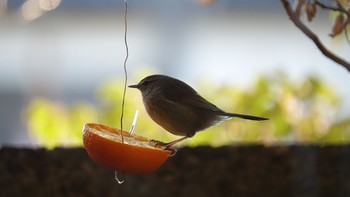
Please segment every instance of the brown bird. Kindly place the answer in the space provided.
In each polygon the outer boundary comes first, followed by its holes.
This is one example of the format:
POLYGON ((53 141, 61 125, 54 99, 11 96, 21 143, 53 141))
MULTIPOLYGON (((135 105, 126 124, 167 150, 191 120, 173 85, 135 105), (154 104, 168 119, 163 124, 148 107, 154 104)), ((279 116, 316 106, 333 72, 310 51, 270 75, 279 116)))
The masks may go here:
POLYGON ((147 112, 153 121, 154 121, 169 132, 175 135, 185 136, 181 138, 167 143, 162 143, 157 141, 157 145, 161 145, 169 148, 175 144, 185 139, 192 137, 198 132, 214 125, 220 122, 234 117, 258 121, 267 120, 269 118, 225 112, 199 95, 194 89, 185 83, 177 79, 163 75, 152 75, 144 78, 138 84, 128 86, 131 88, 136 88, 140 90, 142 94, 143 102, 147 112))

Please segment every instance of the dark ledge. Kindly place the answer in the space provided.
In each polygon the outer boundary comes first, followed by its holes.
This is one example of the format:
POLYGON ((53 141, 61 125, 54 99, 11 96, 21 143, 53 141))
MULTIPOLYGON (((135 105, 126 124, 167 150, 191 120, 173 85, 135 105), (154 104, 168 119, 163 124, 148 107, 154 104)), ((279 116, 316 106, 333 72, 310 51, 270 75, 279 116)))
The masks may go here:
POLYGON ((350 196, 350 145, 336 146, 275 146, 267 147, 258 145, 246 146, 238 146, 214 148, 207 147, 183 148, 178 151, 177 155, 171 158, 159 169, 153 173, 142 176, 127 175, 125 184, 118 185, 114 179, 114 172, 99 166, 93 163, 82 148, 60 148, 52 150, 40 149, 12 148, 4 147, 0 149, 0 196, 134 196, 266 196, 350 196))

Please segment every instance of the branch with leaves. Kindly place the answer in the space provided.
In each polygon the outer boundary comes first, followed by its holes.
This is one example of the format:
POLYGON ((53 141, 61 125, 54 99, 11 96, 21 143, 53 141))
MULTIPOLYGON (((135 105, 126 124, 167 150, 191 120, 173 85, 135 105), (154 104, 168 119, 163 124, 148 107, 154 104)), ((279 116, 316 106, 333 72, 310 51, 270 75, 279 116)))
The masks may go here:
POLYGON ((286 12, 290 19, 305 35, 311 39, 322 53, 327 57, 331 59, 335 62, 342 66, 350 72, 350 63, 345 60, 332 52, 328 49, 323 44, 315 33, 304 24, 300 19, 301 12, 305 12, 310 23, 315 17, 317 12, 317 6, 323 9, 326 9, 331 11, 335 11, 338 13, 332 28, 332 32, 330 36, 334 37, 340 34, 344 31, 347 35, 346 28, 350 23, 350 8, 347 8, 350 0, 342 0, 344 1, 336 0, 336 7, 328 6, 317 0, 313 1, 300 0, 296 0, 296 5, 294 9, 291 6, 288 0, 280 0, 286 12))

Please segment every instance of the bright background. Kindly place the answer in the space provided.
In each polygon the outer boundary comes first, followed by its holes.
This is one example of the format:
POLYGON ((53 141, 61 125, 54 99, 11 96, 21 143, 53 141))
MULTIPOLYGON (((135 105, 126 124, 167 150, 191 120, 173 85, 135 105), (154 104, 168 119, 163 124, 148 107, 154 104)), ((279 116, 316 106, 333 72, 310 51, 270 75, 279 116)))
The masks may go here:
MULTIPOLYGON (((286 15, 279 1, 261 1, 257 0, 245 1, 218 0, 213 4, 205 6, 194 0, 147 0, 129 0, 129 29, 128 39, 130 50, 130 58, 128 64, 130 84, 136 83, 148 73, 161 73, 182 79, 198 89, 201 80, 213 84, 233 84, 237 87, 247 88, 262 74, 273 75, 283 70, 291 79, 297 81, 310 74, 318 76, 337 93, 341 99, 340 115, 348 118, 350 106, 350 73, 322 55, 312 42, 293 25, 286 15)), ((123 35, 123 1, 99 0, 52 1, 42 0, 0 0, 0 144, 31 145, 36 143, 28 133, 24 112, 31 99, 40 97, 67 104, 82 100, 95 103, 95 92, 102 84, 115 79, 123 79, 122 66, 125 54, 123 35), (43 11, 47 8, 54 8, 57 3, 58 7, 51 11, 43 11), (32 5, 42 5, 41 9, 32 5)), ((349 54, 350 48, 343 38, 332 39, 328 36, 332 22, 332 16, 327 12, 319 10, 319 17, 310 25, 320 36, 322 40, 331 50, 350 61, 349 54)), ((209 89, 201 88, 201 95, 210 95, 209 89)), ((117 123, 120 117, 115 117, 117 123)))

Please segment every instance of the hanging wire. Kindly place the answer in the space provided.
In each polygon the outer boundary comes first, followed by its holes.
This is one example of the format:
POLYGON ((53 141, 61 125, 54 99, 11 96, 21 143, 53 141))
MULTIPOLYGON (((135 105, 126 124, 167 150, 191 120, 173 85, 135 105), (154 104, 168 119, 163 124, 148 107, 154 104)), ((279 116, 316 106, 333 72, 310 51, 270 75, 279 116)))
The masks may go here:
MULTIPOLYGON (((125 76, 124 85, 122 101, 122 107, 120 121, 120 130, 123 131, 123 121, 125 104, 125 100, 127 85, 127 79, 128 81, 127 72, 127 63, 129 56, 129 49, 127 39, 128 28, 127 23, 127 15, 128 7, 127 0, 124 0, 125 9, 124 10, 124 41, 126 52, 126 54, 123 66, 124 70, 124 78, 125 76)), ((122 141, 124 144, 124 138, 122 134, 122 141)))
POLYGON ((123 184, 125 181, 125 175, 124 171, 115 171, 115 180, 116 180, 118 184, 123 184))

